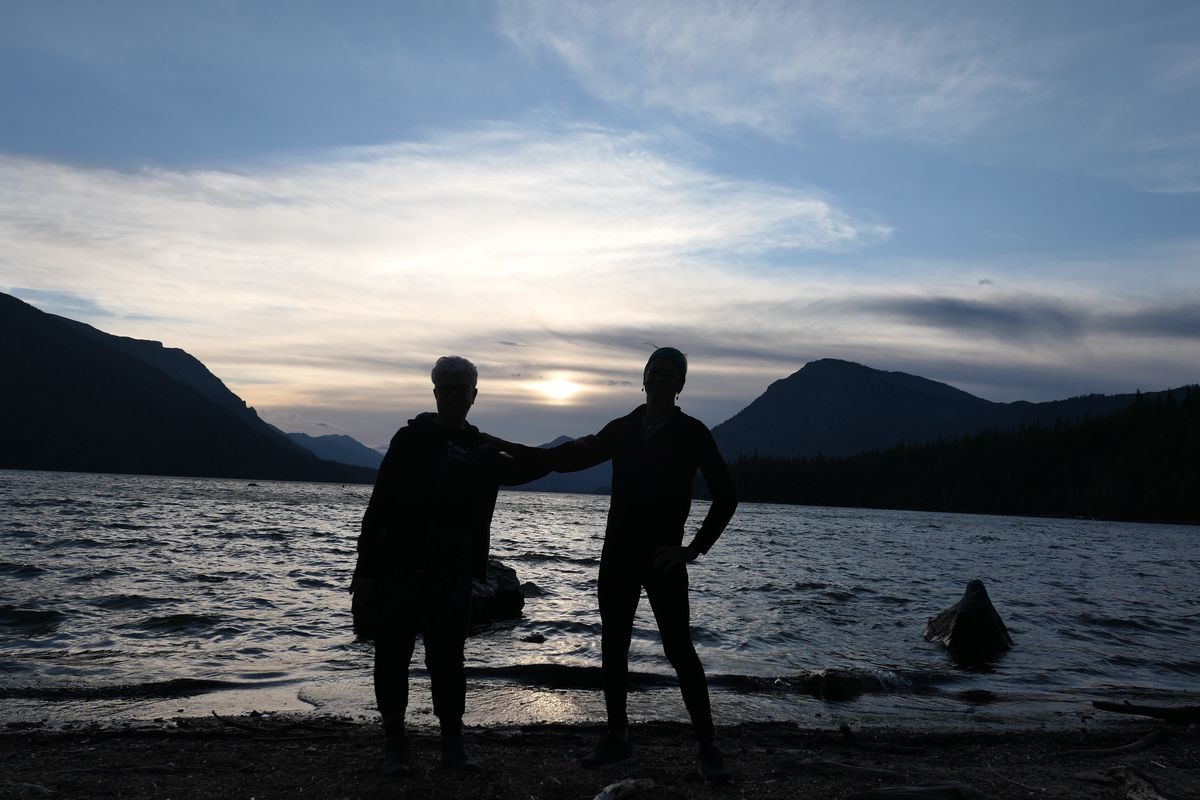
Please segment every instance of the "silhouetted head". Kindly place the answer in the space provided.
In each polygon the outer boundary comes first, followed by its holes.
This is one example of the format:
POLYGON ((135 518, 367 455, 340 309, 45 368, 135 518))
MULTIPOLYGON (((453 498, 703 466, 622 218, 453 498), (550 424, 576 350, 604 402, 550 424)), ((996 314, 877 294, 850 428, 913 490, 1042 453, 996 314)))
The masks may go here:
POLYGON ((443 383, 452 382, 468 383, 472 387, 477 386, 478 374, 476 366, 469 360, 460 356, 443 356, 437 360, 431 372, 432 383, 436 386, 443 383))
POLYGON ((476 387, 478 375, 475 365, 467 359, 460 356, 443 356, 436 361, 431 373, 437 407, 439 423, 458 427, 462 426, 478 392, 476 387))
POLYGON ((681 392, 686 380, 687 366, 687 358, 681 351, 672 347, 663 347, 655 350, 648 359, 643 374, 643 385, 649 395, 655 387, 674 397, 681 392))

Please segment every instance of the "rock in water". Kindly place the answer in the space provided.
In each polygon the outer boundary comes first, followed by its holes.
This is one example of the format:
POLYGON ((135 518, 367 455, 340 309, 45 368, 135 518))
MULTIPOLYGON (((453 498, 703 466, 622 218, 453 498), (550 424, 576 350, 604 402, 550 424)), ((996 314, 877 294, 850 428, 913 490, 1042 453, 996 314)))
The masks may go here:
POLYGON ((1014 645, 1002 619, 992 604, 982 581, 976 579, 969 582, 961 599, 928 621, 924 634, 924 639, 945 646, 955 660, 965 664, 974 664, 989 661, 1014 645))
POLYGON ((471 606, 471 625, 475 626, 501 619, 512 619, 521 617, 524 602, 524 598, 515 570, 490 557, 487 566, 487 576, 485 581, 474 580, 472 585, 471 606))

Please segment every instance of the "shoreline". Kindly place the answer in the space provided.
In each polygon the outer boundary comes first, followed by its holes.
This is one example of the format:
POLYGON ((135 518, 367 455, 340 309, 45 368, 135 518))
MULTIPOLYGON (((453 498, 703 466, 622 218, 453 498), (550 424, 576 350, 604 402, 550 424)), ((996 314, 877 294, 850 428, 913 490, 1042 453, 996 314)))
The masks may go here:
MULTIPOLYGON (((999 696, 986 690, 897 694, 889 692, 869 693, 845 700, 830 700, 803 693, 710 691, 715 721, 726 728, 744 724, 790 725, 801 731, 837 730, 842 724, 857 729, 887 730, 902 729, 940 734, 1013 733, 1029 729, 1058 734, 1104 727, 1108 715, 1095 711, 1094 701, 1131 702, 1149 705, 1200 705, 1200 696, 1190 693, 1147 693, 1127 689, 1120 692, 1090 692, 1071 695, 1016 698, 999 696)), ((0 700, 0 730, 51 733, 173 728, 176 720, 208 719, 211 714, 229 718, 288 717, 299 723, 329 719, 351 720, 366 726, 378 719, 368 672, 351 681, 316 683, 287 681, 271 686, 227 689, 182 696, 143 697, 125 694, 107 699, 83 698, 54 701, 15 694, 0 700)), ((600 690, 567 691, 536 686, 469 684, 465 725, 479 729, 564 725, 586 727, 606 718, 600 690)), ((685 723, 688 717, 676 686, 631 690, 629 714, 634 725, 651 722, 685 723)), ((437 727, 427 679, 419 675, 410 682, 409 726, 432 730, 437 727)))
MULTIPOLYGON (((1097 711, 1096 702, 1165 706, 1200 707, 1200 693, 1134 687, 1045 691, 1039 693, 1009 694, 980 687, 867 691, 850 696, 816 696, 810 692, 756 685, 754 690, 728 688, 709 691, 714 718, 719 726, 734 727, 740 724, 788 725, 803 731, 837 730, 842 724, 854 729, 918 731, 933 734, 1013 733, 1030 730, 1056 734, 1092 730, 1110 725, 1113 714, 1097 711)), ((215 680, 173 678, 147 684, 0 687, 0 736, 7 730, 45 733, 172 728, 177 720, 206 720, 215 715, 230 718, 290 718, 298 724, 335 718, 366 726, 377 720, 370 670, 350 671, 337 680, 277 676, 261 683, 227 684, 215 680)), ((605 719, 604 696, 598 687, 576 688, 501 680, 469 680, 465 725, 481 730, 530 726, 589 726, 605 719)), ((688 719, 677 685, 665 674, 630 688, 629 712, 632 723, 685 723, 688 719)), ((437 727, 427 674, 415 667, 410 675, 409 726, 433 730, 437 727)))
MULTIPOLYGON (((414 775, 401 779, 383 777, 377 770, 383 733, 377 723, 338 717, 254 712, 236 717, 181 717, 149 724, 98 725, 63 731, 8 728, 0 737, 0 798, 39 797, 193 798, 223 796, 266 798, 436 796, 463 798, 592 798, 608 785, 624 779, 651 779, 655 785, 637 798, 839 798, 881 788, 952 783, 965 785, 994 800, 1040 796, 1070 800, 1126 798, 1130 782, 1146 776, 1166 800, 1200 797, 1200 734, 1197 726, 1171 726, 1121 715, 1101 715, 1086 729, 935 732, 900 725, 857 728, 849 733, 833 728, 804 728, 785 722, 747 722, 719 727, 719 742, 736 779, 732 787, 706 786, 696 773, 690 726, 676 722, 643 722, 630 727, 637 758, 631 763, 588 771, 576 763, 602 732, 602 725, 546 723, 528 725, 467 726, 467 746, 486 771, 481 775, 450 774, 436 769, 437 733, 430 725, 410 728, 419 767, 414 775), (1123 749, 1157 729, 1163 737, 1144 748, 1089 755, 1078 751, 1123 749)), ((972 797, 961 790, 943 797, 972 797)))

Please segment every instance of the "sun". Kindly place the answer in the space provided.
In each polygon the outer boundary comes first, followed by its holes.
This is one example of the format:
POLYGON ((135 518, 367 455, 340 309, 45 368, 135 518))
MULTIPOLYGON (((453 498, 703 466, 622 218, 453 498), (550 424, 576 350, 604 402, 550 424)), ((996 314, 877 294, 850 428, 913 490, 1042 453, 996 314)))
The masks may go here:
POLYGON ((563 375, 549 379, 533 383, 531 387, 552 403, 561 404, 566 404, 583 389, 581 385, 572 381, 563 375))

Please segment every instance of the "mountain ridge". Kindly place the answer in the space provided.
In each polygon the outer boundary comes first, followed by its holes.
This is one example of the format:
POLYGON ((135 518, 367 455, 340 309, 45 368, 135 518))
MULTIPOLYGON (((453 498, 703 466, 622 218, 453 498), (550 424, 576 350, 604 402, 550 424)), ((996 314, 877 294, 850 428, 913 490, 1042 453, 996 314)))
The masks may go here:
POLYGON ((1135 395, 1088 395, 1041 403, 1025 401, 999 403, 979 398, 947 384, 897 371, 886 371, 839 359, 822 359, 810 362, 793 374, 770 384, 765 392, 736 414, 713 428, 713 434, 726 460, 755 454, 779 457, 843 457, 904 444, 923 443, 991 430, 1014 430, 1024 425, 1072 421, 1088 416, 1111 414, 1131 404, 1135 395))
MULTIPOLYGON (((41 311, 12 296, 0 292, 0 377, 5 379, 0 398, 0 467, 370 482, 379 454, 348 436, 286 434, 265 421, 193 355, 158 342, 111 335, 87 324, 41 311)), ((827 358, 813 361, 794 373, 771 383, 760 396, 712 431, 726 460, 753 455, 790 458, 822 455, 833 458, 976 434, 1109 415, 1131 405, 1137 395, 1083 395, 1056 401, 998 403, 979 398, 947 384, 902 372, 880 370, 853 362, 827 358)), ((526 485, 529 490, 603 493, 612 484, 610 463, 576 473, 554 474, 526 485)))
POLYGON ((374 471, 320 460, 263 421, 190 354, 152 342, 116 337, 79 322, 43 312, 11 295, 0 293, 0 373, 5 389, 0 395, 0 468, 195 476, 355 482, 370 481, 374 471))
POLYGON ((288 439, 323 459, 340 463, 377 469, 383 459, 383 454, 363 444, 357 440, 345 434, 329 434, 318 436, 295 432, 290 432, 285 434, 288 439))

